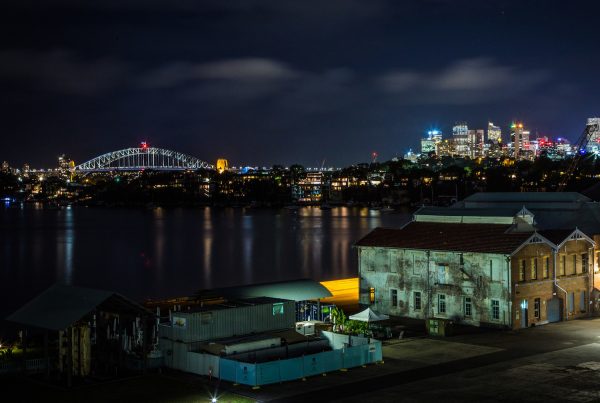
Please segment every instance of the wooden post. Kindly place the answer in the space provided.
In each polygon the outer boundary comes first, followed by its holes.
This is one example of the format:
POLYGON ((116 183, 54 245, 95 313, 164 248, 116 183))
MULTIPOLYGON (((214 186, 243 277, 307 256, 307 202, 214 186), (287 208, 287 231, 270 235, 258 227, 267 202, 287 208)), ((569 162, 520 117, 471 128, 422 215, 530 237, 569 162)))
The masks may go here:
POLYGON ((145 374, 147 369, 147 362, 146 343, 146 339, 147 339, 146 335, 148 327, 147 318, 146 314, 141 316, 142 332, 142 373, 145 374))
POLYGON ((81 327, 77 325, 77 336, 78 356, 78 376, 82 376, 83 375, 82 366, 81 344, 81 327))
POLYGON ((48 330, 44 330, 44 339, 43 343, 44 343, 43 347, 44 351, 44 357, 46 364, 46 373, 45 375, 46 379, 49 379, 50 373, 49 351, 48 343, 49 344, 48 338, 49 338, 48 334, 48 330))
POLYGON ((67 331, 67 363, 66 367, 67 375, 67 386, 69 389, 72 385, 72 377, 73 363, 72 350, 73 346, 72 333, 72 328, 68 326, 67 331))
POLYGON ((27 373, 27 366, 26 368, 27 360, 27 330, 23 328, 22 333, 22 338, 23 358, 23 371, 27 373))

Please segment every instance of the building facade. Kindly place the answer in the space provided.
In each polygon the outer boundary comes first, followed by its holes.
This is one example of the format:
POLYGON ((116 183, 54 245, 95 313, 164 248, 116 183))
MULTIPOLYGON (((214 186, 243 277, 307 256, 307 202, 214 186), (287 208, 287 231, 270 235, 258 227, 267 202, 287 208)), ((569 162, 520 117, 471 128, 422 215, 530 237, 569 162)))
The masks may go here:
POLYGON ((356 243, 359 259, 360 301, 383 313, 420 319, 444 318, 475 326, 500 326, 514 329, 588 316, 598 305, 599 292, 594 288, 594 283, 600 283, 600 275, 597 262, 600 252, 596 252, 593 220, 584 218, 590 208, 594 208, 583 196, 576 194, 522 196, 502 195, 501 200, 493 202, 496 197, 479 194, 486 197, 467 198, 458 208, 444 208, 426 207, 416 212, 411 223, 400 229, 376 229, 356 243), (543 209, 539 213, 511 206, 513 197, 515 203, 529 203, 533 209, 543 209), (576 227, 580 224, 587 228, 586 233, 576 227), (547 224, 553 224, 560 229, 547 228, 547 224), (571 218, 582 217, 586 224, 571 218))

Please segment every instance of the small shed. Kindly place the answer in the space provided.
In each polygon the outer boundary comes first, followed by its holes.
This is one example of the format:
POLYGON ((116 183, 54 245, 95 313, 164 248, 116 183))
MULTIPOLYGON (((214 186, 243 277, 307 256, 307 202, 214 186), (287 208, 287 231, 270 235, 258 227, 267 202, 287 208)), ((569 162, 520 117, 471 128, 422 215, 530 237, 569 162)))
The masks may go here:
MULTIPOLYGON (((141 360, 145 359, 148 343, 146 335, 152 331, 153 314, 141 305, 115 292, 60 284, 55 284, 9 316, 6 319, 34 332, 44 332, 44 354, 50 364, 48 343, 51 336, 58 337, 57 360, 56 366, 60 372, 66 375, 69 386, 72 376, 86 376, 104 369, 112 373, 122 366, 127 355, 134 356, 141 360)), ((52 365, 48 364, 48 371, 52 365)))

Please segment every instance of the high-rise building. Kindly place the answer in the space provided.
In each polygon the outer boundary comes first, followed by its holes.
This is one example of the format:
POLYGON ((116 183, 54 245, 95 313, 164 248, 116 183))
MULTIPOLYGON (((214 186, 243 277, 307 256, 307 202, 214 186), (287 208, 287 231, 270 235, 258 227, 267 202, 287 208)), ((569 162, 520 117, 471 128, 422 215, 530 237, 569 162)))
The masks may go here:
POLYGON ((501 129, 499 126, 495 126, 493 122, 488 122, 487 135, 487 141, 494 144, 497 144, 502 142, 501 133, 501 129))
POLYGON ((514 158, 519 159, 532 159, 533 155, 532 157, 530 150, 530 132, 524 128, 523 122, 513 122, 511 125, 511 141, 513 149, 513 154, 514 158))
POLYGON ((453 128, 453 133, 452 137, 455 147, 455 151, 458 156, 465 157, 470 155, 470 152, 468 142, 468 127, 466 122, 456 122, 453 128))
POLYGON ((472 158, 477 158, 483 156, 484 144, 484 129, 472 129, 468 131, 468 147, 470 154, 468 155, 472 158))
POLYGON ((599 116, 594 118, 587 118, 587 126, 593 126, 591 129, 592 132, 589 139, 586 149, 588 152, 592 152, 600 155, 600 120, 599 116))
POLYGON ((421 153, 426 154, 430 152, 436 152, 436 147, 442 140, 442 132, 438 130, 434 129, 427 132, 427 137, 421 138, 421 153))
POLYGON ((3 161, 2 166, 2 172, 7 173, 10 171, 10 167, 8 162, 7 161, 3 161))

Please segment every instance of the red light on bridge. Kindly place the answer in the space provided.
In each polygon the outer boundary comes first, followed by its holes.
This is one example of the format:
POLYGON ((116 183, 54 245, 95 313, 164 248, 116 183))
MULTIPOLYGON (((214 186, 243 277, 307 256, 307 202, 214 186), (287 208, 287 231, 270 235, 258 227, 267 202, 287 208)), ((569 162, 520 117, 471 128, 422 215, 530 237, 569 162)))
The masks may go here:
POLYGON ((143 149, 147 149, 148 147, 148 146, 147 142, 143 141, 145 142, 141 142, 141 148, 143 149))

